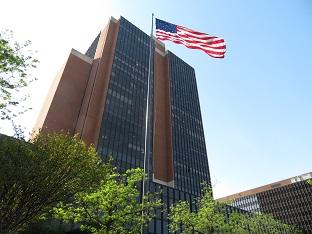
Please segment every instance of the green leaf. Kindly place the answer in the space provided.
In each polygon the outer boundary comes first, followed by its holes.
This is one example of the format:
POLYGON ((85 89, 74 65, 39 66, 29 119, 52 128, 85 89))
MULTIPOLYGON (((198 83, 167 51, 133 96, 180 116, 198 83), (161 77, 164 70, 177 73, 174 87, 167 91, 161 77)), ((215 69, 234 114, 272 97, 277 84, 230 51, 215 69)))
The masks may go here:
POLYGON ((23 109, 19 113, 23 113, 28 110, 19 104, 26 98, 18 94, 20 88, 24 88, 28 86, 32 81, 37 80, 30 77, 29 75, 34 68, 36 68, 36 64, 39 63, 37 59, 33 58, 33 54, 29 47, 31 43, 27 41, 23 43, 14 42, 12 38, 13 36, 12 31, 7 30, 0 33, 0 97, 5 97, 3 98, 5 105, 0 106, 1 113, 0 114, 1 119, 11 119, 17 115, 12 112, 13 108, 11 107, 19 106, 19 109, 23 109))
POLYGON ((69 203, 59 203, 57 208, 53 209, 53 216, 64 221, 71 221, 75 223, 80 224, 83 229, 93 233, 139 233, 142 225, 145 227, 154 215, 154 211, 161 206, 160 200, 157 198, 157 194, 150 193, 143 197, 144 202, 142 205, 139 201, 139 197, 140 193, 137 186, 141 181, 143 177, 143 172, 141 168, 127 170, 125 173, 118 173, 115 169, 111 169, 111 172, 96 190, 91 192, 83 192, 76 194, 73 201, 69 203))

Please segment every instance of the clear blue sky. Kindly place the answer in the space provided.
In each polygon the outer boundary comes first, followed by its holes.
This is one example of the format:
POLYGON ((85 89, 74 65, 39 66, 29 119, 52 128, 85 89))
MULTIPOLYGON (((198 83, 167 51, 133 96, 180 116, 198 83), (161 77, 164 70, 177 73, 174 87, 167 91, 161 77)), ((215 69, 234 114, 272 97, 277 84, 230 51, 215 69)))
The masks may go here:
MULTIPOLYGON (((225 60, 214 59, 199 51, 189 49, 166 41, 166 47, 195 68, 205 133, 209 164, 216 198, 297 175, 312 171, 312 45, 312 4, 311 0, 241 1, 236 0, 226 1, 140 1, 112 1, 107 9, 104 2, 100 7, 90 2, 80 1, 71 1, 71 5, 67 4, 68 9, 49 14, 41 13, 42 21, 45 16, 57 21, 57 17, 67 17, 64 23, 68 29, 47 46, 55 48, 50 53, 57 53, 59 48, 71 47, 84 52, 97 33, 103 26, 100 10, 116 17, 123 16, 148 34, 150 30, 152 12, 158 18, 193 29, 226 38, 227 50, 225 60), (80 32, 81 37, 72 37, 66 45, 64 40, 80 32), (74 23, 84 17, 89 24, 74 23), (94 22, 92 32, 90 31, 92 20, 94 22), (79 39, 84 42, 79 44, 79 39)), ((58 21, 46 33, 52 32, 51 39, 64 24, 58 21)), ((28 5, 29 11, 45 6, 32 3, 32 7, 28 5)), ((62 9, 62 1, 54 3, 49 4, 57 4, 58 9, 62 9)), ((36 41, 30 33, 27 39, 36 41)), ((58 66, 66 59, 64 55, 58 66)), ((35 27, 29 23, 28 28, 35 27)), ((23 22, 15 22, 17 26, 23 22)), ((27 14, 23 20, 27 20, 27 14)))
POLYGON ((173 23, 225 38, 227 45, 227 51, 225 59, 221 60, 213 59, 200 51, 190 50, 180 45, 176 45, 170 42, 165 42, 167 48, 172 51, 194 67, 196 72, 211 175, 216 188, 215 196, 224 195, 224 191, 236 192, 307 172, 312 170, 312 25, 312 1, 300 1, 283 0, 277 1, 232 1, 194 1, 192 5, 189 1, 154 1, 154 5, 147 1, 139 1, 141 3, 125 5, 125 1, 119 3, 116 9, 123 15, 142 29, 149 33, 150 12, 154 12, 155 16, 173 23))

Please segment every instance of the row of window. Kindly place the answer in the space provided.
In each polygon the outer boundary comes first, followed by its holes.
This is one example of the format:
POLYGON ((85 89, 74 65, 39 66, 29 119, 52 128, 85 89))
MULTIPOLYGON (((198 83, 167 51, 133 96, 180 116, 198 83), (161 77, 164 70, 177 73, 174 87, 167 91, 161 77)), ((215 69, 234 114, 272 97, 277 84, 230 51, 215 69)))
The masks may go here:
POLYGON ((260 210, 264 213, 268 213, 272 215, 276 218, 281 220, 282 222, 297 226, 308 233, 312 232, 312 187, 307 184, 303 181, 275 188, 269 190, 258 193, 255 195, 238 199, 234 202, 236 206, 245 209, 251 209, 254 207, 250 206, 256 199, 260 206, 260 210))
POLYGON ((137 28, 127 22, 125 19, 121 18, 114 59, 109 87, 106 100, 101 129, 100 138, 98 146, 104 158, 110 155, 114 158, 115 164, 121 171, 133 167, 143 167, 144 147, 145 110, 147 86, 148 62, 148 49, 141 40, 137 40, 137 37, 143 38, 147 44, 149 40, 143 32, 138 33, 137 28))
POLYGON ((201 120, 201 116, 198 97, 194 69, 170 52, 169 55, 169 63, 170 77, 172 124, 173 138, 173 150, 175 183, 178 189, 197 195, 201 194, 201 183, 204 181, 210 183, 208 164, 203 131, 201 120))

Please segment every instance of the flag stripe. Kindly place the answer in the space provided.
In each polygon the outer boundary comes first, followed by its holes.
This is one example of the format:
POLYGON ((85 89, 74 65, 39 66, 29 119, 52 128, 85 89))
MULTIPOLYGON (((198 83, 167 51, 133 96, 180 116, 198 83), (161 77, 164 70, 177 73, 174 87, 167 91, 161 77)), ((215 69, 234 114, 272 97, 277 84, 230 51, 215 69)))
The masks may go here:
MULTIPOLYGON (((210 36, 209 35, 205 33, 200 32, 186 28, 187 27, 177 25, 177 28, 179 28, 185 31, 187 31, 193 34, 196 34, 201 36, 205 35, 208 36, 210 36)), ((211 36, 209 37, 217 37, 215 36, 211 36)))
POLYGON ((156 19, 156 38, 160 40, 169 40, 173 42, 178 44, 182 44, 188 48, 195 49, 199 49, 203 51, 212 57, 217 58, 223 58, 226 51, 226 45, 224 39, 219 37, 213 36, 207 34, 192 30, 182 26, 171 24, 167 22, 160 20, 156 19))
POLYGON ((193 32, 188 31, 184 29, 179 26, 177 26, 177 31, 179 31, 185 33, 185 34, 193 37, 193 38, 204 39, 202 38, 207 39, 214 39, 219 37, 212 36, 205 34, 201 33, 203 34, 196 34, 193 32))
POLYGON ((216 54, 220 54, 224 55, 225 51, 225 47, 221 48, 223 49, 210 48, 206 45, 202 45, 197 43, 191 43, 187 42, 184 40, 178 37, 172 36, 159 36, 158 39, 161 40, 169 40, 179 44, 182 44, 189 48, 196 48, 204 50, 206 53, 210 55, 209 53, 216 54))
MULTIPOLYGON (((215 44, 213 43, 219 43, 224 42, 224 39, 220 38, 207 38, 209 39, 203 38, 194 38, 193 36, 192 40, 202 42, 215 44)), ((182 36, 180 37, 186 37, 184 38, 190 37, 183 32, 180 32, 179 30, 178 35, 182 36)))
POLYGON ((177 43, 182 44, 190 48, 200 48, 206 51, 207 52, 209 52, 213 54, 224 54, 224 49, 218 49, 206 47, 198 44, 186 43, 178 39, 176 39, 163 37, 159 39, 164 40, 171 40, 177 43))
MULTIPOLYGON (((226 49, 226 47, 224 43, 220 43, 213 45, 205 43, 199 43, 193 40, 187 39, 182 38, 175 34, 169 33, 158 32, 158 34, 157 38, 160 40, 171 40, 175 42, 179 41, 180 42, 179 44, 202 47, 206 49, 208 49, 213 52, 220 52, 224 53, 226 49)), ((156 32, 157 34, 157 31, 156 32)))
POLYGON ((209 43, 204 40, 194 40, 179 36, 176 36, 176 34, 169 33, 163 32, 159 32, 157 33, 158 37, 164 36, 171 37, 181 38, 179 39, 186 41, 184 42, 193 43, 198 43, 198 44, 213 48, 226 48, 224 41, 225 40, 217 40, 209 43))
POLYGON ((174 42, 178 44, 182 44, 189 48, 196 49, 200 49, 207 53, 208 55, 212 55, 220 57, 224 56, 224 50, 226 49, 222 49, 208 48, 204 46, 194 43, 188 43, 178 38, 162 36, 163 37, 159 37, 160 40, 169 40, 174 42))
MULTIPOLYGON (((190 41, 196 42, 203 43, 211 45, 215 44, 225 44, 224 40, 221 38, 212 39, 208 40, 196 39, 185 36, 182 36, 179 32, 178 34, 174 33, 166 32, 162 30, 158 30, 157 28, 156 33, 156 35, 161 35, 176 36, 180 37, 180 38, 185 40, 190 41)), ((217 46, 219 45, 215 45, 217 46)))

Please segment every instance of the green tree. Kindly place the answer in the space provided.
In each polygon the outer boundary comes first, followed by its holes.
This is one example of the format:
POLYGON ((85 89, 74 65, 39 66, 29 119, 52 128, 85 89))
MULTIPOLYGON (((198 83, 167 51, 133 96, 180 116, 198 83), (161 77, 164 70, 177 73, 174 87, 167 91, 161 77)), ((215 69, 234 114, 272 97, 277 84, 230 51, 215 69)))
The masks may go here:
POLYGON ((144 197, 144 202, 143 204, 139 202, 139 198, 140 192, 137 186, 141 183, 143 176, 143 169, 131 169, 123 173, 117 173, 116 171, 107 177, 107 178, 95 192, 82 192, 75 195, 74 200, 70 203, 60 203, 53 211, 55 217, 64 221, 69 221, 80 224, 81 229, 94 233, 140 233, 141 225, 146 226, 154 215, 155 209, 161 206, 160 200, 156 198, 155 194, 149 194, 144 197), (144 212, 142 216, 142 211, 144 212))
POLYGON ((237 213, 239 212, 234 212, 230 214, 227 224, 227 233, 248 234, 249 234, 249 215, 245 214, 237 213))
POLYGON ((207 234, 214 233, 259 234, 264 234, 271 233, 269 234, 286 233, 300 233, 300 231, 288 225, 284 224, 277 220, 273 219, 270 215, 261 214, 243 214, 235 212, 229 213, 226 209, 226 205, 213 200, 211 189, 205 188, 203 192, 203 197, 198 200, 197 204, 198 208, 197 212, 190 212, 190 203, 183 201, 171 206, 169 215, 170 223, 169 227, 171 232, 178 231, 182 229, 182 233, 203 233, 207 234))
POLYGON ((0 233, 16 233, 24 229, 29 224, 47 212, 59 202, 69 198, 80 192, 89 191, 99 186, 110 172, 111 168, 103 163, 92 146, 88 147, 76 136, 74 137, 63 134, 46 134, 40 133, 29 142, 22 140, 4 136, 0 137, 0 233))
POLYGON ((25 87, 29 85, 34 79, 29 77, 31 76, 29 74, 33 67, 34 69, 38 62, 33 56, 33 54, 29 48, 32 42, 28 41, 22 43, 14 42, 12 38, 12 32, 7 30, 0 33, 0 119, 11 119, 18 114, 24 113, 28 109, 24 106, 20 105, 23 101, 25 101, 28 95, 22 95, 20 91, 25 87), (12 107, 15 107, 18 106, 18 112, 12 111, 12 107))
POLYGON ((183 227, 183 233, 223 233, 227 227, 224 221, 224 206, 213 199, 211 189, 205 188, 203 192, 203 197, 197 201, 198 210, 197 212, 193 211, 193 212, 189 210, 190 204, 187 202, 183 201, 171 206, 169 215, 170 223, 169 227, 171 232, 179 231, 182 223, 183 227))
POLYGON ((288 233, 290 234, 301 233, 300 231, 290 225, 284 224, 278 220, 274 219, 271 215, 265 214, 244 214, 233 212, 230 216, 228 223, 228 233, 249 234, 266 234, 268 233, 273 234, 288 233))
POLYGON ((294 227, 284 224, 278 220, 274 219, 271 215, 267 214, 258 214, 254 215, 251 215, 247 217, 250 233, 255 234, 264 234, 268 233, 272 234, 287 233, 295 234, 296 233, 302 233, 294 227))

